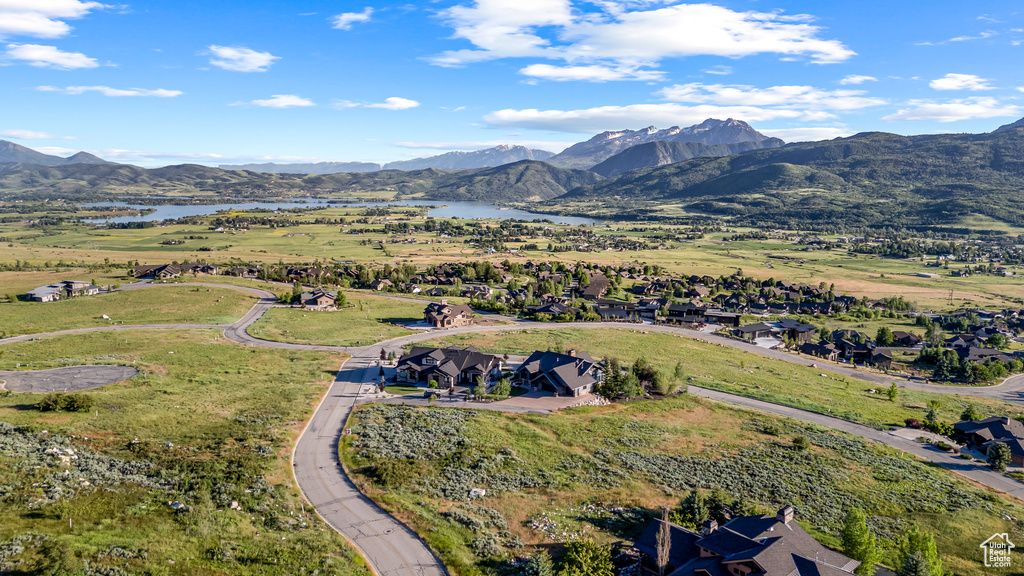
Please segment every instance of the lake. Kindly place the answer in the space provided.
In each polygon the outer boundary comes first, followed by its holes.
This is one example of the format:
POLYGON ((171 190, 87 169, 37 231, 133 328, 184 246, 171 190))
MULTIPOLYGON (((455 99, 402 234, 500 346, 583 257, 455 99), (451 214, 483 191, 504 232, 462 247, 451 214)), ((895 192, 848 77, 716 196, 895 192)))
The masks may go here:
POLYGON ((156 210, 149 214, 137 216, 125 216, 90 219, 95 222, 110 223, 120 223, 144 221, 159 221, 194 216, 211 215, 221 211, 240 210, 263 210, 270 211, 294 208, 306 208, 314 206, 344 206, 348 205, 360 207, 399 206, 429 206, 428 215, 435 218, 448 218, 455 217, 471 219, 513 219, 531 221, 537 219, 546 219, 556 223, 570 225, 598 225, 600 221, 590 218, 553 215, 530 212, 525 210, 495 206, 491 204, 476 202, 449 202, 424 200, 379 202, 369 202, 355 201, 350 204, 340 202, 336 199, 309 199, 302 202, 281 201, 277 202, 243 202, 208 205, 146 205, 126 203, 109 203, 105 202, 81 204, 82 207, 113 207, 156 210))

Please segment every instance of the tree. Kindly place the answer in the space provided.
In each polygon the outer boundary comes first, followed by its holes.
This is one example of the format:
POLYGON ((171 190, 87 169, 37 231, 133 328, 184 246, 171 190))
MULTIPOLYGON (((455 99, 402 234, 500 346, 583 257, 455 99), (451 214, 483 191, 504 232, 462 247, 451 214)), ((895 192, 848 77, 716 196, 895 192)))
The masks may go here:
POLYGON ((662 520, 657 537, 657 564, 659 576, 665 576, 667 566, 670 559, 671 547, 671 533, 669 524, 668 511, 667 507, 662 509, 662 520))
POLYGON ((938 419, 938 411, 941 407, 941 401, 934 399, 927 402, 928 411, 925 417, 925 421, 930 424, 935 423, 938 419))
POLYGON ((699 491, 693 490, 687 496, 683 498, 679 505, 673 512, 672 516, 675 523, 692 528, 698 528, 710 514, 710 508, 706 499, 699 491))
POLYGON ((896 576, 932 576, 928 568, 928 563, 920 552, 916 552, 906 558, 896 576))
POLYGON ((998 442, 993 444, 988 448, 987 455, 989 467, 992 469, 1000 472, 1005 471, 1007 466, 1011 460, 1011 452, 1008 445, 1002 442, 998 442))
POLYGON ((293 302, 299 300, 299 299, 304 291, 302 284, 298 281, 294 281, 292 289, 292 297, 291 299, 293 302))
POLYGON ((493 392, 496 396, 501 397, 506 397, 510 396, 511 392, 511 383, 507 378, 503 378, 494 385, 493 392))
POLYGON ((474 388, 474 394, 478 399, 482 398, 486 395, 487 391, 486 384, 483 379, 483 378, 478 376, 476 379, 476 385, 474 388))
POLYGON ((841 537, 843 552, 848 556, 862 563, 854 572, 862 576, 873 576, 880 555, 875 535, 867 526, 865 513, 857 508, 850 508, 847 513, 841 537))
POLYGON ((544 550, 540 550, 528 558, 521 567, 521 574, 524 576, 554 576, 555 574, 553 563, 549 554, 544 550))
POLYGON ((612 560, 610 548, 596 543, 592 539, 586 538, 567 543, 566 554, 563 560, 561 569, 557 572, 559 576, 614 576, 615 570, 612 560))
MULTIPOLYGON (((912 522, 903 534, 900 549, 900 565, 904 566, 915 554, 919 554, 926 564, 926 572, 910 572, 909 575, 922 574, 929 576, 940 576, 944 574, 941 560, 938 555, 937 548, 932 533, 921 531, 919 526, 912 522)), ((905 574, 901 568, 900 575, 905 574)))
POLYGON ((894 336, 890 328, 883 326, 878 329, 876 336, 876 344, 879 346, 889 346, 893 344, 894 340, 894 336))
POLYGON ((899 394, 898 385, 893 381, 887 391, 887 396, 891 402, 895 402, 899 394))
POLYGON ((983 415, 975 404, 972 403, 967 405, 961 415, 961 421, 977 421, 983 419, 983 415))

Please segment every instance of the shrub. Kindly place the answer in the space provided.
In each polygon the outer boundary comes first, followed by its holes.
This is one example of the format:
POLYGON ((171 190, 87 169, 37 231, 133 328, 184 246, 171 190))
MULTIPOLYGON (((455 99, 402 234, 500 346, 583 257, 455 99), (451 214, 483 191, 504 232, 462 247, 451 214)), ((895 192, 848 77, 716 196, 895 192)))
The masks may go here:
POLYGON ((49 393, 36 405, 40 411, 49 412, 74 411, 76 412, 87 411, 93 407, 93 401, 91 397, 85 394, 79 393, 49 393))
POLYGON ((905 421, 905 426, 909 428, 916 429, 920 429, 924 426, 915 418, 906 418, 905 421))
POLYGON ((939 441, 936 445, 939 449, 944 451, 948 451, 952 450, 953 446, 945 442, 941 441, 939 441))
POLYGON ((792 444, 795 449, 799 451, 804 451, 808 450, 810 446, 810 442, 805 435, 798 435, 792 439, 792 444))

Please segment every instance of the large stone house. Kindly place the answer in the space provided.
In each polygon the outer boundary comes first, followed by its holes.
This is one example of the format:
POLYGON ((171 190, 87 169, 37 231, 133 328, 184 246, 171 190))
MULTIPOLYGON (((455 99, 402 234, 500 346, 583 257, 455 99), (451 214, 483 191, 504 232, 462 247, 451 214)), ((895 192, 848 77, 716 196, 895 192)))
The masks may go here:
MULTIPOLYGON (((819 543, 796 523, 793 506, 785 506, 775 515, 737 517, 720 526, 713 518, 705 521, 699 534, 669 522, 670 543, 666 576, 850 576, 860 563, 819 543)), ((641 555, 641 568, 645 574, 658 574, 657 557, 657 540, 664 521, 655 519, 635 543, 635 548, 641 555)))
POLYGON ((599 382, 603 380, 603 371, 601 365, 585 353, 577 353, 571 350, 569 354, 536 351, 524 362, 516 372, 516 378, 522 385, 566 396, 580 396, 592 393, 599 382))
POLYGON ((980 421, 961 421, 954 425, 954 439, 962 443, 973 446, 986 453, 989 447, 995 443, 1002 443, 1007 444, 1011 452, 1011 463, 1016 466, 1024 466, 1024 423, 1008 417, 991 417, 980 421))
POLYGON ((424 315, 426 321, 433 326, 437 328, 447 328, 471 325, 473 320, 472 317, 473 313, 472 309, 467 305, 450 305, 445 301, 438 303, 431 303, 425 308, 424 315))
POLYGON ((397 361, 396 381, 429 385, 434 382, 434 387, 446 389, 458 384, 475 385, 479 376, 486 382, 500 375, 502 367, 501 357, 481 353, 474 346, 463 349, 450 348, 444 349, 421 347, 415 347, 397 361))

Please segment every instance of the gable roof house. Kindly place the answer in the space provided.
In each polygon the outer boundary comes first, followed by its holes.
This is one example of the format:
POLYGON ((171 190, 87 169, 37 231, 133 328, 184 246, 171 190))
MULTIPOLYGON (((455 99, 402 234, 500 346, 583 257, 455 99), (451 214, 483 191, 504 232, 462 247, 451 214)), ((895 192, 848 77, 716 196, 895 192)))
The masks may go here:
MULTIPOLYGON (((850 576, 860 563, 819 543, 796 523, 792 506, 785 506, 774 515, 736 517, 720 527, 715 520, 706 520, 699 534, 670 523, 669 576, 850 576)), ((657 574, 657 535, 663 521, 655 520, 637 541, 635 547, 642 555, 641 566, 645 573, 657 574)))
POLYGON ((1008 417, 992 417, 977 421, 961 421, 954 425, 954 440, 976 446, 984 452, 994 443, 1002 443, 1007 444, 1011 452, 1011 464, 1018 466, 1024 466, 1024 423, 1008 417))
POLYGON ((30 300, 37 302, 51 302, 66 298, 73 298, 83 296, 89 296, 99 294, 101 289, 87 281, 63 281, 58 283, 40 287, 32 290, 27 293, 30 300))
POLYGON ((181 269, 179 265, 175 264, 165 264, 163 265, 146 265, 136 266, 133 275, 137 278, 143 278, 164 279, 181 277, 181 269))
POLYGON ((517 379, 526 386, 537 388, 560 395, 577 397, 591 393, 599 382, 603 380, 603 371, 598 363, 586 353, 579 353, 572 351, 568 354, 535 351, 520 367, 516 372, 517 379))
POLYGON ((336 301, 339 294, 335 291, 326 291, 321 288, 316 288, 311 292, 303 293, 300 297, 300 303, 302 307, 311 310, 319 311, 336 309, 336 301))
POLYGON ((610 286, 608 278, 602 273, 591 273, 589 276, 589 284, 581 291, 581 297, 585 299, 595 301, 604 296, 610 286))
POLYGON ((31 290, 27 294, 30 300, 37 302, 53 302, 61 299, 63 295, 63 289, 57 285, 47 285, 31 290))
POLYGON ((437 328, 448 328, 468 325, 472 323, 472 318, 473 310, 467 305, 450 305, 445 301, 438 303, 431 303, 426 306, 424 313, 425 319, 428 323, 437 328))
POLYGON ((485 382, 495 376, 499 375, 502 367, 502 360, 497 356, 481 353, 474 346, 463 349, 452 348, 444 349, 424 347, 413 347, 409 353, 405 354, 398 360, 396 380, 404 382, 428 384, 434 383, 436 388, 450 388, 457 384, 474 384, 477 378, 483 378, 485 382))

